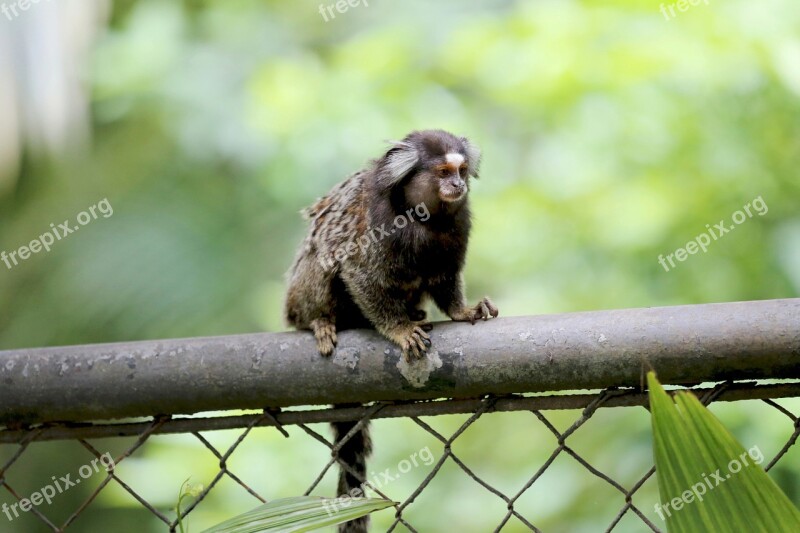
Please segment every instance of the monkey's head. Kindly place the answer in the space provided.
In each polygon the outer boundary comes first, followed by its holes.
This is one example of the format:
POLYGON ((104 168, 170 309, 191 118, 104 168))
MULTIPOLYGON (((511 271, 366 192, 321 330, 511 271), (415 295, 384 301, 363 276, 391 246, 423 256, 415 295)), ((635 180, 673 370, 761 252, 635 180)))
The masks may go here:
POLYGON ((424 204, 433 211, 437 211, 439 207, 454 208, 466 201, 470 177, 477 177, 481 157, 480 150, 467 139, 441 130, 423 130, 412 132, 401 141, 396 141, 384 156, 377 161, 376 178, 378 187, 387 190, 402 188, 406 202, 410 205, 424 204))

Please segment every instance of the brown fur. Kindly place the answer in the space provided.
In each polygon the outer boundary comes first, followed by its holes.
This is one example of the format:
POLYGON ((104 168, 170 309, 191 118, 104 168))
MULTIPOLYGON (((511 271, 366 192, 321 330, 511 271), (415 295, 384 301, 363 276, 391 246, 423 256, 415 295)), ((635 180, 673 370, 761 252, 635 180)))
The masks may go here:
MULTIPOLYGON (((487 297, 474 306, 466 306, 461 272, 464 264, 471 224, 468 195, 470 177, 477 177, 481 152, 466 139, 440 130, 413 131, 377 159, 333 188, 328 194, 304 212, 310 220, 310 229, 298 252, 290 272, 285 311, 287 322, 295 328, 313 330, 321 355, 332 355, 337 342, 336 332, 346 328, 372 327, 399 346, 407 362, 424 357, 430 343, 428 332, 432 327, 421 308, 428 297, 453 320, 474 322, 498 316, 498 310, 487 297), (464 164, 459 166, 446 159, 446 154, 461 154, 464 164), (406 217, 404 228, 395 223, 399 217, 406 217)), ((341 449, 358 462, 358 472, 366 472, 364 460, 369 452, 368 445, 356 450, 346 449, 349 443, 341 449)), ((366 531, 364 521, 350 521, 341 531, 366 531)), ((367 430, 350 440, 369 444, 367 430)), ((351 486, 354 479, 340 478, 340 491, 351 486)), ((346 434, 346 427, 336 427, 338 436, 346 434)))
POLYGON ((402 348, 404 356, 409 359, 423 357, 430 340, 424 329, 430 328, 418 310, 429 296, 452 320, 471 321, 497 316, 497 308, 486 298, 473 307, 466 306, 461 278, 471 223, 467 194, 470 175, 477 176, 477 150, 467 140, 439 130, 412 132, 381 157, 333 188, 330 193, 304 212, 311 221, 311 228, 298 253, 290 273, 285 313, 288 323, 300 329, 313 330, 322 355, 330 355, 336 344, 335 331, 354 327, 373 327, 402 348), (434 172, 448 152, 464 154, 467 169, 459 175, 439 176, 434 172), (442 201, 441 194, 458 188, 460 183, 464 193, 463 198, 450 202, 442 201), (399 158, 411 159, 410 154, 416 154, 416 162, 404 174, 394 162, 399 158), (431 215, 424 221, 412 209, 422 203, 431 215), (402 229, 393 225, 397 216, 412 218, 402 229), (382 228, 391 234, 383 234, 376 228, 382 228), (349 252, 343 261, 341 251, 349 252))

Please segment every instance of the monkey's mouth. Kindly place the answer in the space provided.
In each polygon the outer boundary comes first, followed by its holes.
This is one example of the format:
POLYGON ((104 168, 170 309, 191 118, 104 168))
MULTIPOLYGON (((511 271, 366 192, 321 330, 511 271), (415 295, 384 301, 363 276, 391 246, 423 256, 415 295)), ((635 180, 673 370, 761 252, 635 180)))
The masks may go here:
POLYGON ((462 199, 465 195, 466 190, 460 189, 446 189, 442 188, 439 193, 440 199, 445 202, 456 202, 462 199))

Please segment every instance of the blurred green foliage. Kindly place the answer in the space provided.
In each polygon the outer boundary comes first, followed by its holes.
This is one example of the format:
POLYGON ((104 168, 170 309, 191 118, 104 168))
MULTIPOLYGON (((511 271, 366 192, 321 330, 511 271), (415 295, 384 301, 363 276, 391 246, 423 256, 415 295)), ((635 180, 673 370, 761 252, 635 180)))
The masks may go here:
MULTIPOLYGON (((441 127, 473 138, 484 150, 482 175, 472 188, 475 225, 465 274, 470 300, 490 293, 504 316, 596 309, 790 297, 800 295, 800 12, 790 0, 710 2, 666 20, 657 5, 631 1, 371 1, 325 22, 315 1, 126 1, 115 2, 109 29, 95 44, 84 77, 91 98, 92 149, 48 161, 28 155, 12 191, 0 198, 0 250, 13 250, 106 197, 115 211, 9 271, 0 263, 0 349, 280 330, 283 275, 306 228, 297 212, 384 149, 384 141, 420 128, 441 127), (770 208, 667 272, 657 261, 760 196, 770 208)), ((554 437, 527 412, 484 417, 453 445, 455 453, 503 492, 514 494, 557 445, 554 437)), ((520 502, 523 513, 544 531, 595 531, 606 528, 624 502, 619 493, 562 454, 520 502)), ((263 495, 273 498, 301 495, 324 463, 326 451, 294 428, 288 441, 273 431, 257 431, 231 459, 231 468, 263 495)), ((119 466, 119 475, 165 512, 185 477, 207 484, 216 472, 213 458, 191 434, 157 439, 119 466)), ((604 410, 571 438, 571 446, 606 473, 630 486, 653 462, 646 411, 604 410)), ((489 531, 505 513, 505 506, 449 463, 407 515, 420 531, 489 531)), ((755 443, 769 456, 789 437, 792 424, 747 402, 714 408, 746 447, 755 443)), ((75 527, 86 532, 110 520, 126 531, 161 531, 159 523, 113 482, 75 527)), ((42 459, 8 473, 22 489, 36 490, 54 475, 77 470, 87 456, 77 443, 41 445, 31 453, 42 459)), ((442 445, 408 421, 377 421, 375 465, 393 465, 426 445, 439 452, 442 445)), ((257 502, 226 479, 188 520, 198 529, 250 508, 257 502)), ((772 473, 785 492, 799 502, 796 449, 772 473)), ((416 469, 394 483, 389 494, 397 500, 409 494, 425 473, 416 469)), ((88 493, 75 490, 49 508, 64 516, 88 493)), ((642 511, 654 522, 655 483, 642 489, 642 511)), ((443 432, 459 427, 464 417, 444 417, 429 421, 443 432)), ((578 416, 569 412, 547 415, 563 430, 578 416)), ((617 530, 640 531, 643 525, 628 513, 617 530)), ((376 531, 391 524, 391 510, 375 514, 376 531)), ((18 520, 12 531, 37 531, 35 522, 18 520)), ((235 433, 208 434, 212 442, 233 442, 235 433)), ((124 442, 98 441, 99 450, 121 450, 124 442)), ((317 493, 333 494, 330 478, 317 493)), ((527 530, 512 520, 507 531, 527 530)))

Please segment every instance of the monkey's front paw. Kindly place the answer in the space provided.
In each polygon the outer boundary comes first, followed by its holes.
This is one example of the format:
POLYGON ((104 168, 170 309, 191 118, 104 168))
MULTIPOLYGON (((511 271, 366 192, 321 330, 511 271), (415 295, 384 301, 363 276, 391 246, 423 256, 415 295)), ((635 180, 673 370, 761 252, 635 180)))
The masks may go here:
POLYGON ((452 320, 457 321, 469 321, 472 325, 478 320, 487 320, 491 317, 497 317, 499 314, 499 310, 488 297, 484 297, 480 302, 473 307, 467 307, 451 316, 452 320))
POLYGON ((337 338, 335 325, 327 319, 318 319, 311 322, 311 327, 314 333, 317 343, 317 348, 321 355, 326 356, 330 356, 333 352, 337 342, 337 338))
POLYGON ((431 346, 430 336, 426 332, 424 328, 425 324, 414 324, 400 328, 389 336, 401 347, 403 355, 406 361, 410 363, 414 360, 422 359, 425 355, 429 346, 431 346))

